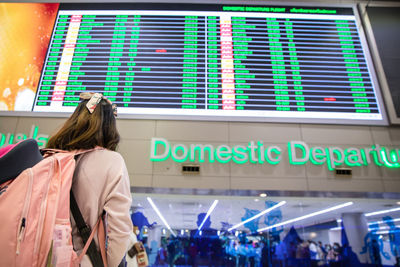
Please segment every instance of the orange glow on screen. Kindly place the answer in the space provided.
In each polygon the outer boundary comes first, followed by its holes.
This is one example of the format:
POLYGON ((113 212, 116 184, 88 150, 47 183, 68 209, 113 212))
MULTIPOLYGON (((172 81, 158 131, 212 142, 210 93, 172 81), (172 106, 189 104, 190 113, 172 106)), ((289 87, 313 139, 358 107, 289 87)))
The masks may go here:
POLYGON ((36 91, 54 23, 56 17, 59 4, 27 3, 0 3, 0 99, 0 110, 31 110, 36 91))

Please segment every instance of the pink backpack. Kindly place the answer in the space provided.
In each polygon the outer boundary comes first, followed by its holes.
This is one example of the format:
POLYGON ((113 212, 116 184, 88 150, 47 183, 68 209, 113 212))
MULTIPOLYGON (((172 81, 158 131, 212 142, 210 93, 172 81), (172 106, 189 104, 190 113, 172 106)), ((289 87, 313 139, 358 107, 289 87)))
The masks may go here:
POLYGON ((104 227, 100 218, 95 226, 83 251, 79 257, 73 250, 70 219, 70 192, 75 166, 75 156, 81 154, 89 152, 91 150, 73 151, 46 150, 45 158, 31 168, 26 169, 15 178, 0 185, 0 249, 1 253, 0 260, 0 265, 9 267, 18 266, 78 266, 84 255, 96 231, 97 231, 101 250, 101 256, 104 266, 106 266, 105 237, 104 227))

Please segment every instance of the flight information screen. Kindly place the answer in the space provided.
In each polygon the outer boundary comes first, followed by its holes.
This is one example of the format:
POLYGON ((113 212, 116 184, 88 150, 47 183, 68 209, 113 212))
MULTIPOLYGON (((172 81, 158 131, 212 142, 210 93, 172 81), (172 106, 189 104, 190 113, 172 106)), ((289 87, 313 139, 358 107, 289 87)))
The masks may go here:
POLYGON ((102 93, 118 105, 118 114, 169 116, 175 118, 183 117, 233 120, 290 121, 350 123, 357 121, 363 123, 381 124, 385 119, 379 93, 369 60, 368 52, 359 32, 353 8, 318 8, 215 5, 132 5, 119 9, 107 9, 107 5, 95 10, 87 6, 61 4, 55 24, 32 111, 71 112, 79 102, 79 94, 86 91, 102 93))

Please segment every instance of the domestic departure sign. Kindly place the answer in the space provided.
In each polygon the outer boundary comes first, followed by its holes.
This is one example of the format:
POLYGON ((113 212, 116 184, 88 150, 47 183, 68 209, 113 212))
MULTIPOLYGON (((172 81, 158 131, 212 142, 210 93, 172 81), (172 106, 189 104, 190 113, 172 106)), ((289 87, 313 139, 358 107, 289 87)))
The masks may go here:
POLYGON ((285 148, 277 145, 266 146, 262 141, 249 141, 247 145, 232 145, 222 144, 217 146, 210 144, 171 144, 166 138, 161 138, 153 137, 151 141, 150 154, 150 161, 157 162, 164 161, 171 159, 176 162, 181 163, 187 162, 192 163, 217 163, 226 164, 232 162, 236 164, 243 164, 247 163, 261 165, 277 165, 282 161, 285 153, 290 165, 303 165, 309 162, 314 165, 325 165, 331 172, 338 167, 359 167, 368 166, 373 163, 377 166, 391 168, 400 168, 400 150, 397 148, 389 148, 376 144, 363 148, 349 147, 344 149, 339 147, 333 147, 311 146, 302 141, 289 141, 286 146, 286 153, 284 152, 285 148))
POLYGON ((177 6, 161 4, 120 6, 113 4, 114 9, 107 9, 108 5, 92 10, 97 6, 61 4, 59 10, 34 104, 33 111, 71 112, 79 102, 79 93, 87 91, 102 93, 118 105, 119 114, 163 116, 198 119, 313 122, 332 123, 385 124, 386 120, 368 53, 357 25, 357 19, 352 8, 323 8, 209 5, 195 5, 181 4, 177 6))

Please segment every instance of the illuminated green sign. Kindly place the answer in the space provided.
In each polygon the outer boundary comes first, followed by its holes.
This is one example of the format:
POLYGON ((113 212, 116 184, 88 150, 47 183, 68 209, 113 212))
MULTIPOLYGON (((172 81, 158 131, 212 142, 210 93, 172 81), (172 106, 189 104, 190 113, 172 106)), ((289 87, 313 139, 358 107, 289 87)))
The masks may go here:
POLYGON ((336 10, 318 9, 311 9, 297 8, 293 8, 289 10, 291 11, 289 12, 294 13, 298 13, 315 14, 336 14, 337 12, 336 10))
POLYGON ((15 134, 7 133, 9 134, 1 133, 0 134, 0 147, 7 145, 18 143, 20 141, 28 139, 26 138, 31 138, 35 139, 38 143, 39 148, 45 147, 48 141, 49 137, 48 135, 42 134, 38 134, 39 130, 39 126, 32 125, 30 133, 28 136, 26 134, 20 133, 15 134))
MULTIPOLYGON (((254 164, 266 164, 275 165, 280 163, 284 155, 281 147, 275 145, 266 146, 260 141, 251 141, 246 145, 237 145, 231 146, 223 144, 216 146, 209 144, 170 144, 169 141, 163 138, 152 138, 150 156, 150 161, 164 161, 170 158, 176 162, 203 162, 207 161, 211 163, 217 162, 222 163, 228 163, 232 161, 237 164, 251 163, 254 164)), ((390 168, 400 168, 400 149, 388 149, 377 144, 370 147, 362 148, 349 147, 344 149, 337 147, 325 147, 317 146, 311 147, 304 142, 300 141, 289 141, 287 145, 289 163, 293 165, 302 165, 310 162, 315 165, 321 165, 325 164, 329 170, 334 170, 336 167, 343 166, 353 167, 358 166, 367 166, 373 162, 378 166, 382 166, 390 168)))
POLYGON ((254 6, 223 6, 222 9, 223 11, 242 12, 258 12, 279 13, 291 13, 312 14, 337 14, 337 10, 333 9, 308 8, 292 8, 288 9, 285 7, 274 7, 254 6))
POLYGON ((287 8, 283 7, 271 7, 253 6, 223 6, 222 10, 224 11, 243 12, 272 12, 276 13, 285 12, 287 8))

